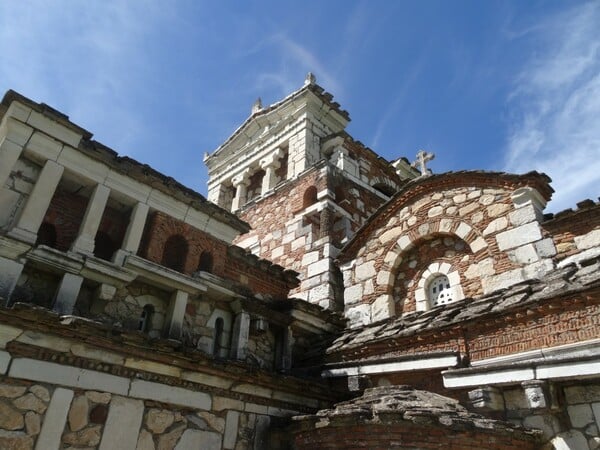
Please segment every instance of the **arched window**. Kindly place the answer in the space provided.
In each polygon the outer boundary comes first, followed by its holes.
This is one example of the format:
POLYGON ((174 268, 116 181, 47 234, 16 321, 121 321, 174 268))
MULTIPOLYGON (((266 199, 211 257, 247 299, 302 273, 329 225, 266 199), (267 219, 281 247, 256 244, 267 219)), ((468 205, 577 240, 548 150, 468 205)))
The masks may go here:
POLYGON ((315 186, 311 186, 305 190, 303 197, 303 209, 317 202, 317 189, 315 186))
POLYGON ((199 261, 198 269, 199 271, 212 272, 213 260, 213 258, 210 252, 205 251, 201 253, 199 261))
POLYGON ((188 251, 188 244, 186 239, 180 235, 172 235, 165 243, 161 263, 164 266, 182 273, 184 269, 188 251))
POLYGON ((454 299, 454 291, 451 287, 448 277, 446 275, 438 274, 429 282, 428 289, 428 298, 430 303, 432 307, 434 306, 443 305, 452 302, 454 299))
POLYGON ((146 304, 143 309, 138 322, 138 330, 144 333, 148 333, 151 329, 152 322, 152 318, 154 314, 154 308, 151 304, 146 304))
POLYGON ((36 245, 45 245, 49 247, 55 248, 56 246, 57 234, 55 225, 47 222, 43 222, 39 228, 37 236, 36 245))
POLYGON ((220 356, 221 349, 223 348, 223 343, 222 343, 224 331, 224 322, 223 318, 217 318, 215 322, 213 334, 213 348, 212 352, 213 356, 218 357, 220 356))
POLYGON ((98 231, 95 238, 94 255, 95 256, 101 259, 108 260, 110 261, 116 249, 114 242, 110 236, 106 232, 98 231))

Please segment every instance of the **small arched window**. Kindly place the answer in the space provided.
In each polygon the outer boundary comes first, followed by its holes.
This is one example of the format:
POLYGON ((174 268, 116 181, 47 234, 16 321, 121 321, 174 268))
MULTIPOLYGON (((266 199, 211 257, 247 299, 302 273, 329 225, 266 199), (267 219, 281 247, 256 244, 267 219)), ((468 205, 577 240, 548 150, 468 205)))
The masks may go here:
POLYGON ((438 274, 430 282, 428 286, 428 298, 432 307, 446 304, 455 300, 454 291, 447 276, 442 274, 438 274))
POLYGON ((152 322, 152 318, 154 314, 154 308, 151 304, 146 304, 143 308, 138 323, 138 330, 144 333, 148 333, 151 329, 152 322))
POLYGON ((106 232, 98 231, 95 238, 94 255, 98 258, 110 261, 116 249, 114 242, 110 236, 106 232))
POLYGON ((311 186, 305 190, 303 197, 303 209, 317 202, 317 189, 315 186, 311 186))
POLYGON ((198 269, 199 271, 212 272, 213 262, 213 258, 211 253, 206 251, 205 251, 201 253, 199 261, 198 269))
POLYGON ((37 236, 36 245, 45 245, 49 247, 56 248, 57 234, 55 225, 48 222, 43 222, 39 228, 37 236))
POLYGON ((224 322, 223 318, 217 318, 215 322, 213 334, 213 348, 212 352, 213 356, 218 357, 220 356, 221 349, 223 348, 223 343, 222 343, 224 331, 224 322))
POLYGON ((188 244, 186 239, 180 235, 173 235, 168 238, 164 245, 163 253, 161 263, 164 266, 179 272, 183 272, 184 269, 188 251, 188 244))

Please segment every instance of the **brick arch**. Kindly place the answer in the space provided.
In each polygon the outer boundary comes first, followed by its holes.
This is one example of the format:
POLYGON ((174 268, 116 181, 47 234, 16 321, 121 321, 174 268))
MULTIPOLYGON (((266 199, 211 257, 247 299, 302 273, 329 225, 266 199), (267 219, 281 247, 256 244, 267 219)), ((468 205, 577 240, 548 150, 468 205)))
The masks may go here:
POLYGON ((421 242, 436 235, 445 235, 454 237, 464 241, 473 255, 479 255, 484 252, 491 257, 491 251, 487 242, 476 227, 464 220, 457 218, 446 217, 437 220, 433 219, 425 223, 416 224, 405 230, 400 227, 396 227, 387 231, 387 238, 382 235, 379 239, 385 240, 394 235, 398 237, 391 240, 384 252, 380 263, 375 266, 377 276, 373 278, 373 292, 370 296, 372 307, 371 319, 384 319, 396 315, 396 306, 393 291, 395 272, 401 263, 405 255, 421 242), (376 315, 372 311, 377 311, 376 315))

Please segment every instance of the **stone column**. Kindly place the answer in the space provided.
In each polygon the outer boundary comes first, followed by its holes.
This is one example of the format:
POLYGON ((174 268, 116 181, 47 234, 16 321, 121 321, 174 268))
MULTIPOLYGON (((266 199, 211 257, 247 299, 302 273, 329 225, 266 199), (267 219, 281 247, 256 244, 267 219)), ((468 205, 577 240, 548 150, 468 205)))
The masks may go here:
POLYGON ((96 185, 88 203, 87 207, 78 235, 73 244, 71 250, 87 254, 93 254, 95 243, 95 238, 105 207, 110 193, 110 189, 103 185, 96 185))
POLYGON ((239 210, 241 206, 245 203, 246 199, 247 191, 247 187, 249 183, 249 169, 245 169, 241 174, 237 175, 232 178, 232 183, 236 190, 236 194, 232 202, 232 212, 239 210))
POLYGON ((283 153, 282 149, 277 149, 277 150, 261 160, 259 161, 260 166, 265 172, 265 177, 264 175, 261 191, 261 195, 264 195, 275 186, 276 179, 275 172, 281 165, 280 159, 283 153))
POLYGON ((69 273, 65 273, 63 276, 58 288, 55 298, 53 309, 56 312, 60 315, 69 315, 73 313, 74 307, 83 281, 83 277, 69 273))
POLYGON ((12 104, 4 119, 0 125, 0 157, 0 188, 4 186, 10 174, 24 147, 30 138, 33 132, 32 128, 19 121, 9 117, 10 111, 12 104))
POLYGON ((16 225, 8 234, 12 237, 33 244, 37 238, 37 233, 52 199, 52 198, 64 171, 64 167, 52 161, 47 160, 31 193, 16 225))
POLYGON ((112 261, 118 264, 123 263, 127 255, 137 253, 141 240, 149 209, 148 205, 140 202, 138 202, 132 209, 127 230, 121 247, 115 254, 112 261))
POLYGON ((246 358, 248 349, 248 343, 250 323, 250 316, 246 311, 242 311, 237 314, 235 319, 232 338, 232 343, 230 355, 231 358, 239 360, 243 360, 246 358))
POLYGON ((185 313, 189 294, 183 291, 177 290, 172 295, 167 313, 165 331, 166 337, 173 339, 180 340, 182 335, 183 323, 185 313))
POLYGON ((0 298, 4 298, 6 301, 6 305, 8 305, 10 297, 15 287, 23 269, 24 265, 16 261, 2 257, 0 257, 0 298))

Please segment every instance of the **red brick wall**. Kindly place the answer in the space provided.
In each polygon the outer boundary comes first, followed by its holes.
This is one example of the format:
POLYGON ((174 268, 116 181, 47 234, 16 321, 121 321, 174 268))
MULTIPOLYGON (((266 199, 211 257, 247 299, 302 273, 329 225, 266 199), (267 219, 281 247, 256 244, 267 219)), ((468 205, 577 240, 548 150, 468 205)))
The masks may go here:
POLYGON ((332 449, 347 450, 353 449, 388 450, 392 448, 401 449, 438 449, 443 448, 449 450, 533 450, 537 448, 537 443, 531 439, 522 438, 505 432, 501 434, 490 431, 447 428, 433 425, 427 426, 419 425, 403 420, 383 424, 371 423, 362 423, 365 419, 355 418, 347 418, 348 423, 338 426, 331 425, 320 428, 299 432, 293 437, 296 450, 332 449))
POLYGON ((247 286, 254 292, 268 294, 278 297, 286 297, 290 288, 285 281, 276 278, 267 271, 270 264, 263 262, 258 262, 256 266, 250 261, 228 255, 228 244, 215 238, 208 234, 172 217, 160 212, 154 212, 149 217, 147 222, 139 252, 139 255, 161 265, 165 244, 170 237, 177 234, 184 237, 189 245, 183 268, 182 273, 190 275, 197 271, 202 252, 207 251, 213 255, 213 266, 211 273, 224 278, 229 279, 247 286))
MULTIPOLYGON (((67 251, 71 246, 76 238, 86 210, 89 200, 88 198, 68 192, 59 186, 52 199, 43 221, 44 222, 54 225, 56 230, 56 248, 63 251, 67 251)), ((108 206, 107 206, 104 211, 98 231, 106 233, 111 239, 117 248, 121 246, 129 221, 129 214, 122 213, 108 206)))

